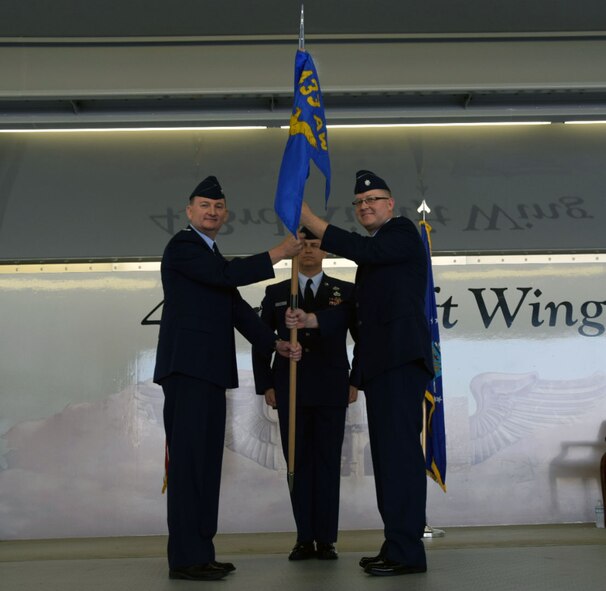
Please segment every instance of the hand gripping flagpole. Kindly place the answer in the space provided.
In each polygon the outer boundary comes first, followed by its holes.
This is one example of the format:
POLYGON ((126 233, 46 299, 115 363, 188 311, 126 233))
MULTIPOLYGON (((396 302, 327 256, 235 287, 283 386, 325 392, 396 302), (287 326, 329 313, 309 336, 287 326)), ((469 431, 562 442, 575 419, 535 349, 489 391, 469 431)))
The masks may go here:
MULTIPOLYGON (((292 494, 294 487, 295 463, 296 409, 296 389, 297 365, 295 361, 291 359, 289 369, 290 369, 289 382, 289 427, 288 431, 289 435, 288 444, 288 484, 289 490, 292 494)), ((291 309, 298 309, 298 294, 299 290, 298 281, 298 258, 293 256, 291 268, 291 282, 290 305, 291 309)), ((304 51, 304 6, 302 3, 301 8, 300 25, 299 44, 299 50, 304 51)), ((298 339, 298 332, 296 326, 290 330, 290 342, 292 346, 296 346, 298 339)))
MULTIPOLYGON (((425 398, 422 403, 423 419, 422 436, 421 434, 422 442, 422 446, 424 457, 426 457, 427 449, 427 412, 425 398)), ((433 528, 427 523, 425 525, 423 537, 425 538, 444 537, 445 535, 444 530, 433 528)), ((416 211, 422 215, 422 222, 426 223, 426 214, 431 213, 431 210, 424 199, 418 209, 416 211)))

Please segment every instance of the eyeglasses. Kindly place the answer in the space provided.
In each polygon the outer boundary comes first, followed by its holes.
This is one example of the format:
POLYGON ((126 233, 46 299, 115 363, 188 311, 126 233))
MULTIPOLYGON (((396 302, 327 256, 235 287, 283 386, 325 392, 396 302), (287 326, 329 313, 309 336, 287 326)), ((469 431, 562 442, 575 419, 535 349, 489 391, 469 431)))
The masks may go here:
POLYGON ((358 207, 364 204, 371 205, 372 205, 378 200, 389 199, 389 197, 383 196, 367 196, 369 197, 359 199, 355 199, 351 202, 353 206, 358 207))

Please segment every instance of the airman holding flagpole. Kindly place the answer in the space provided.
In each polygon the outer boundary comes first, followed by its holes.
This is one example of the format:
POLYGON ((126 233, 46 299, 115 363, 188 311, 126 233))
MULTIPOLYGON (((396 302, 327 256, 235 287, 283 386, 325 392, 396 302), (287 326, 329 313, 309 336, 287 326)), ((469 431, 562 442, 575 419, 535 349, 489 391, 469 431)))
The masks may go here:
MULTIPOLYGON (((394 216, 395 201, 386 182, 371 171, 361 170, 356 174, 353 203, 357 220, 369 232, 367 237, 341 229, 321 219, 303 202, 300 221, 322 239, 321 248, 354 261, 357 265, 353 303, 356 315, 358 336, 354 353, 357 365, 353 383, 365 392, 368 423, 378 508, 384 523, 384 542, 376 556, 362 558, 360 565, 369 575, 386 576, 425 572, 427 567, 423 538, 425 524, 426 490, 425 462, 421 445, 422 407, 426 386, 434 372, 429 329, 424 310, 427 279, 426 255, 418 230, 408 218, 394 216)), ((286 326, 323 329, 331 310, 308 314, 301 310, 290 310, 287 314, 286 326)))
POLYGON ((153 381, 161 385, 164 393, 164 423, 167 447, 167 504, 169 577, 173 579, 210 580, 222 578, 235 569, 234 564, 216 561, 213 539, 217 530, 218 510, 226 415, 226 389, 238 387, 234 328, 268 357, 273 351, 297 361, 301 356, 300 345, 279 339, 239 294, 237 287, 274 277, 273 263, 297 255, 303 245, 292 235, 268 251, 248 257, 228 260, 220 254, 216 241, 217 235, 228 217, 226 198, 216 176, 208 176, 192 191, 186 209, 189 225, 174 235, 167 245, 162 258, 161 273, 164 298, 153 381))

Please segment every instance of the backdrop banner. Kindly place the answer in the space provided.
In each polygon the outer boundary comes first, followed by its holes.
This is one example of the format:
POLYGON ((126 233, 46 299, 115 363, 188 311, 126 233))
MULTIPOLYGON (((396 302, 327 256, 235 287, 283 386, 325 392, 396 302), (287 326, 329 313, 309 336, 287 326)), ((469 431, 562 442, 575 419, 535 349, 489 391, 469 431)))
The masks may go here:
MULTIPOLYGON (((161 493, 164 466, 163 397, 160 387, 151 383, 157 338, 161 290, 159 270, 122 272, 0 273, 0 374, 2 378, 0 405, 0 535, 1 539, 165 534, 166 499, 161 493)), ((521 264, 434 264, 434 277, 442 346, 443 384, 448 464, 448 493, 429 481, 428 520, 434 526, 582 522, 594 520, 593 505, 599 497, 598 468, 606 433, 606 292, 606 263, 532 263, 521 264)), ((228 413, 219 525, 220 532, 294 531, 276 414, 254 393, 249 344, 237 334, 240 388, 227 393, 228 413)), ((363 395, 348 409, 342 468, 340 529, 381 528, 376 503, 363 395)), ((355 268, 327 258, 327 273, 352 281, 355 268)), ((267 282, 241 289, 246 300, 258 307, 267 282)), ((290 269, 279 268, 276 281, 289 277, 290 269)))

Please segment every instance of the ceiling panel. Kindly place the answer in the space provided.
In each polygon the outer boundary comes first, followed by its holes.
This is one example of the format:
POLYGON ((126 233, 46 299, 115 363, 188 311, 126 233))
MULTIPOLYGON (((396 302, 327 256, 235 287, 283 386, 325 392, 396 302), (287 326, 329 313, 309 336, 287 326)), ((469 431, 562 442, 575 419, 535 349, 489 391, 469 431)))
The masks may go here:
MULTIPOLYGON (((10 38, 107 37, 156 37, 271 36, 298 35, 300 2, 292 0, 266 0, 255 2, 243 0, 106 0, 102 2, 75 0, 0 0, 0 37, 10 38)), ((306 0, 305 5, 305 34, 335 37, 342 35, 391 35, 514 34, 571 32, 584 33, 606 31, 606 4, 601 0, 507 0, 416 0, 346 0, 306 0)))

